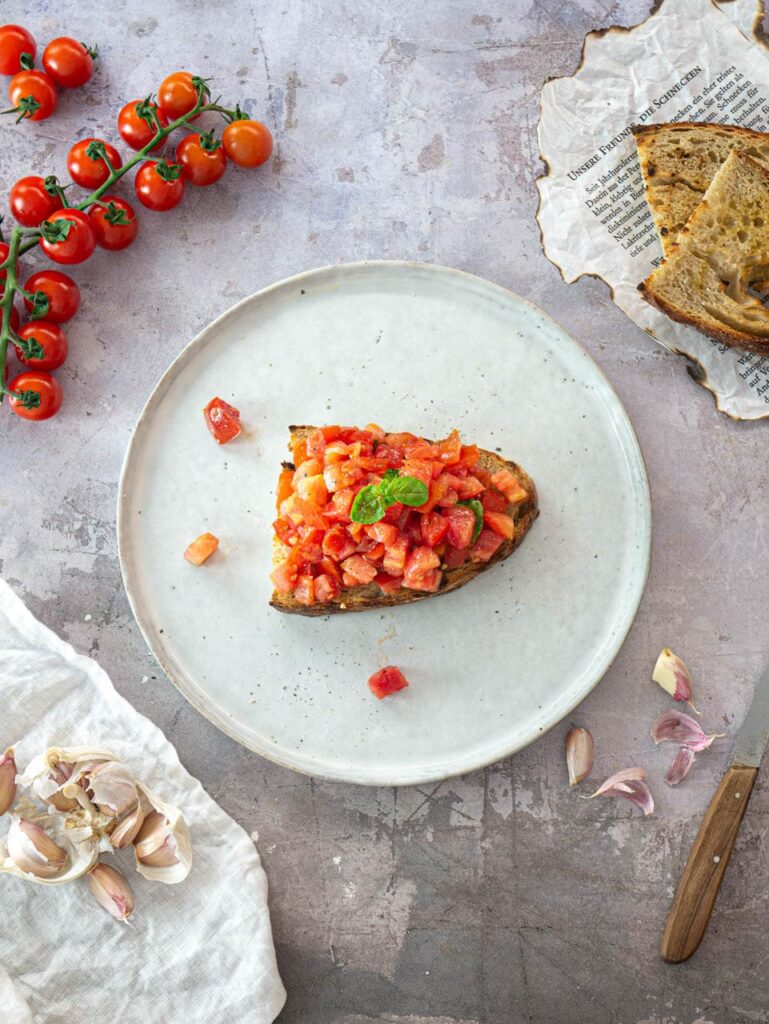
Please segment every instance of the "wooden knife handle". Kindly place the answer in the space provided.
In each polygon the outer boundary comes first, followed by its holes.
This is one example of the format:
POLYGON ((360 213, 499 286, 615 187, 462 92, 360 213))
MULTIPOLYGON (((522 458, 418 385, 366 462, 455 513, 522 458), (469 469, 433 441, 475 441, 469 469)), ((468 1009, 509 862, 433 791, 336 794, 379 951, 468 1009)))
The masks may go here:
POLYGON ((679 963, 689 958, 697 949, 706 930, 730 856, 757 774, 758 768, 730 765, 713 797, 702 822, 677 889, 667 921, 661 947, 662 958, 669 963, 679 963))

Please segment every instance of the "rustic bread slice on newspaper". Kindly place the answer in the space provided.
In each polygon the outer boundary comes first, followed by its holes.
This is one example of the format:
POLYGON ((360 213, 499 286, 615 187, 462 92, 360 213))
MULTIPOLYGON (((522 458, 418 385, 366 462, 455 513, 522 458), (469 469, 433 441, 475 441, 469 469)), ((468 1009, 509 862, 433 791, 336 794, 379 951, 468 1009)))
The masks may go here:
POLYGON ((744 152, 769 167, 769 134, 731 125, 717 125, 702 123, 680 123, 633 127, 647 198, 664 253, 667 257, 681 229, 686 225, 719 168, 733 149, 744 152))
POLYGON ((709 188, 665 260, 639 287, 645 298, 675 320, 694 326, 715 340, 765 354, 769 353, 769 311, 748 288, 751 282, 769 277, 769 169, 744 152, 734 150, 717 171, 709 188))
MULTIPOLYGON (((503 542, 492 545, 494 550, 481 560, 471 556, 454 567, 449 564, 449 552, 442 554, 440 570, 435 570, 439 582, 434 590, 412 589, 405 584, 394 588, 380 585, 380 576, 365 585, 346 585, 322 599, 316 586, 315 600, 308 604, 296 590, 289 592, 274 591, 270 603, 272 607, 282 612, 313 616, 354 612, 406 604, 453 591, 464 585, 492 566, 508 558, 523 541, 539 514, 537 491, 533 480, 519 465, 494 452, 482 449, 474 449, 478 457, 473 472, 489 476, 502 472, 510 481, 515 493, 507 492, 513 500, 501 499, 500 510, 512 520, 510 532, 503 542)), ((297 441, 309 439, 319 429, 313 426, 290 426, 290 448, 295 453, 297 441)), ((285 557, 285 547, 277 535, 274 540, 274 561, 277 567, 285 557)), ((482 547, 489 531, 485 527, 478 538, 473 537, 473 543, 482 547)), ((434 511, 444 513, 446 509, 439 505, 434 511)), ((294 469, 294 463, 285 463, 284 468, 294 469)), ((342 522, 342 526, 350 521, 348 516, 342 522)), ((486 511, 486 523, 490 517, 486 511)))

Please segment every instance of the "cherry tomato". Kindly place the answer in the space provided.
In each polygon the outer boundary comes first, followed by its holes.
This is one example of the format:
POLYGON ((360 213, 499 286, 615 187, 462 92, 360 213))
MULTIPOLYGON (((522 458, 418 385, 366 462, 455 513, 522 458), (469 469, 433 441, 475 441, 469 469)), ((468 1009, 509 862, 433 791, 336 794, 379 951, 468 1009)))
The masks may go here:
POLYGON ((135 186, 137 196, 142 204, 149 209, 160 212, 168 211, 178 205, 184 195, 184 180, 180 174, 179 164, 168 164, 164 161, 157 162, 149 160, 141 165, 136 175, 135 186))
POLYGON ((115 148, 102 140, 94 138, 86 138, 75 143, 71 148, 67 157, 67 166, 70 176, 74 182, 82 187, 92 191, 100 187, 109 178, 110 170, 103 158, 89 154, 89 147, 92 154, 102 145, 107 158, 113 169, 122 168, 122 158, 115 148))
MULTIPOLYGON (((156 126, 150 117, 151 124, 141 116, 141 111, 153 109, 161 125, 166 128, 168 119, 163 111, 159 109, 156 104, 142 100, 134 100, 125 105, 121 110, 118 116, 118 129, 119 133, 128 146, 135 150, 140 150, 150 142, 157 132, 156 126)), ((161 145, 163 140, 159 140, 153 148, 154 151, 161 145)))
MULTIPOLYGON (((48 298, 48 309, 42 315, 47 322, 64 323, 71 319, 76 313, 80 304, 80 293, 77 285, 72 278, 58 270, 44 270, 32 274, 25 282, 24 289, 31 294, 41 292, 48 298)), ((34 312, 34 304, 25 297, 23 301, 28 312, 34 312)))
POLYGON ((33 36, 24 28, 18 25, 9 24, 0 27, 0 73, 7 75, 13 75, 22 70, 21 57, 26 52, 33 60, 36 54, 36 46, 33 36))
POLYGON ((60 264, 73 264, 83 262, 93 253, 96 243, 95 235, 90 221, 84 212, 74 209, 65 208, 54 212, 43 224, 57 226, 68 221, 70 226, 65 237, 55 241, 50 241, 45 237, 41 237, 40 246, 51 259, 60 264))
POLYGON ((12 380, 8 386, 11 391, 24 394, 24 399, 9 395, 9 404, 13 412, 21 418, 38 421, 50 418, 58 411, 62 403, 62 390, 58 381, 46 371, 33 370, 23 372, 12 380))
POLYGON ((10 315, 10 326, 15 333, 18 329, 20 324, 20 315, 15 305, 12 305, 10 315))
MULTIPOLYGON (((195 83, 196 79, 189 71, 177 71, 166 77, 158 88, 158 105, 167 116, 169 120, 175 120, 192 110, 198 102, 198 89, 195 83)), ((209 90, 205 88, 205 95, 209 90)))
POLYGON ((107 207, 95 205, 90 208, 88 216, 95 234, 97 245, 107 250, 114 251, 125 248, 131 244, 136 236, 138 228, 138 222, 134 209, 126 200, 114 195, 102 195, 101 202, 109 204, 107 207))
POLYGON ((14 342, 17 356, 22 363, 35 369, 50 371, 59 368, 65 361, 68 354, 68 342, 67 335, 58 324, 49 321, 40 320, 28 322, 16 331, 21 343, 14 342))
POLYGON ((56 109, 57 101, 57 92, 53 81, 46 73, 38 70, 23 70, 14 75, 9 82, 8 95, 12 106, 20 115, 19 120, 24 119, 39 121, 47 119, 56 109))
MULTIPOLYGON (((0 264, 3 264, 8 258, 10 250, 8 244, 4 242, 0 242, 0 264)), ((7 269, 0 270, 0 282, 4 282, 7 278, 7 269)), ((4 289, 4 285, 0 285, 0 294, 1 296, 4 289)), ((18 260, 16 266, 16 271, 18 274, 18 260)))
POLYGON ((226 172, 227 158, 220 143, 214 143, 210 135, 199 136, 193 133, 184 137, 179 144, 176 151, 176 160, 181 166, 182 174, 187 181, 196 186, 207 186, 218 180, 226 172), (207 148, 213 144, 215 148, 207 148))
POLYGON ((45 48, 42 55, 42 62, 45 70, 60 88, 72 88, 84 85, 93 75, 95 52, 80 42, 70 37, 58 37, 51 41, 45 48))
POLYGON ((62 208, 62 202, 58 194, 51 194, 46 187, 46 179, 39 176, 27 176, 20 179, 12 186, 9 196, 9 207, 12 214, 19 223, 26 227, 36 227, 56 210, 62 208))
POLYGON ((243 167, 256 167, 264 163, 271 156, 273 145, 272 136, 268 128, 260 122, 252 120, 236 120, 226 126, 223 132, 222 141, 226 155, 237 165, 243 167))

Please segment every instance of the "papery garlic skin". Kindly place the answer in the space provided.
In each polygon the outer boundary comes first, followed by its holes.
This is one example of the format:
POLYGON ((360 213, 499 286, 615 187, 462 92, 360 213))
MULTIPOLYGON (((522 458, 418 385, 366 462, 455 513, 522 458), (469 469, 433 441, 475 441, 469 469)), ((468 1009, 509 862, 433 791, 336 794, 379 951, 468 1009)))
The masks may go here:
POLYGON ((688 774, 695 760, 695 752, 689 747, 681 746, 678 750, 672 763, 665 776, 665 781, 671 786, 679 784, 688 774))
POLYGON ((2 758, 0 758, 0 815, 5 814, 12 806, 16 796, 16 777, 17 771, 12 748, 8 748, 2 758))
POLYGON ((134 895, 126 879, 118 870, 104 863, 97 863, 88 874, 87 878, 90 890, 97 902, 115 918, 120 921, 126 921, 135 908, 134 895))
POLYGON ((6 838, 8 856, 18 869, 25 874, 30 874, 41 879, 52 879, 62 874, 67 868, 69 859, 67 851, 53 841, 41 827, 25 819, 14 816, 6 838))
POLYGON ((138 803, 139 795, 134 774, 123 764, 114 760, 100 763, 84 775, 84 781, 90 797, 101 812, 110 815, 119 816, 133 809, 138 803))
POLYGON ((592 736, 588 730, 582 727, 573 727, 567 734, 565 740, 565 754, 570 786, 574 786, 582 781, 589 775, 594 763, 595 748, 592 736))
POLYGON ((662 687, 674 700, 687 702, 693 710, 697 711, 692 702, 693 690, 689 671, 685 663, 668 648, 664 648, 657 659, 652 675, 652 680, 662 687))

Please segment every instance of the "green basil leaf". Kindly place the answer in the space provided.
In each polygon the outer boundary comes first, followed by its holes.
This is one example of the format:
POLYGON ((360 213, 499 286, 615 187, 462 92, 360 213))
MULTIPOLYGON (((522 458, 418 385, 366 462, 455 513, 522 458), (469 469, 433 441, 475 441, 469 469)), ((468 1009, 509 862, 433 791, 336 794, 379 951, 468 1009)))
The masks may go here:
POLYGON ((399 502, 411 507, 417 507, 425 504, 429 496, 429 489, 422 481, 414 477, 406 476, 400 476, 389 482, 388 492, 394 502, 399 502))
POLYGON ((392 495, 392 482, 398 479, 398 471, 394 469, 389 469, 384 472, 383 478, 378 490, 386 506, 392 505, 396 500, 392 495))
POLYGON ((376 485, 368 485, 358 492, 351 508, 351 521, 366 524, 372 524, 381 520, 386 513, 386 505, 376 485))
POLYGON ((483 527, 484 521, 484 515, 482 503, 477 499, 460 500, 457 504, 468 507, 473 511, 475 518, 475 524, 471 544, 475 543, 479 536, 483 527))

